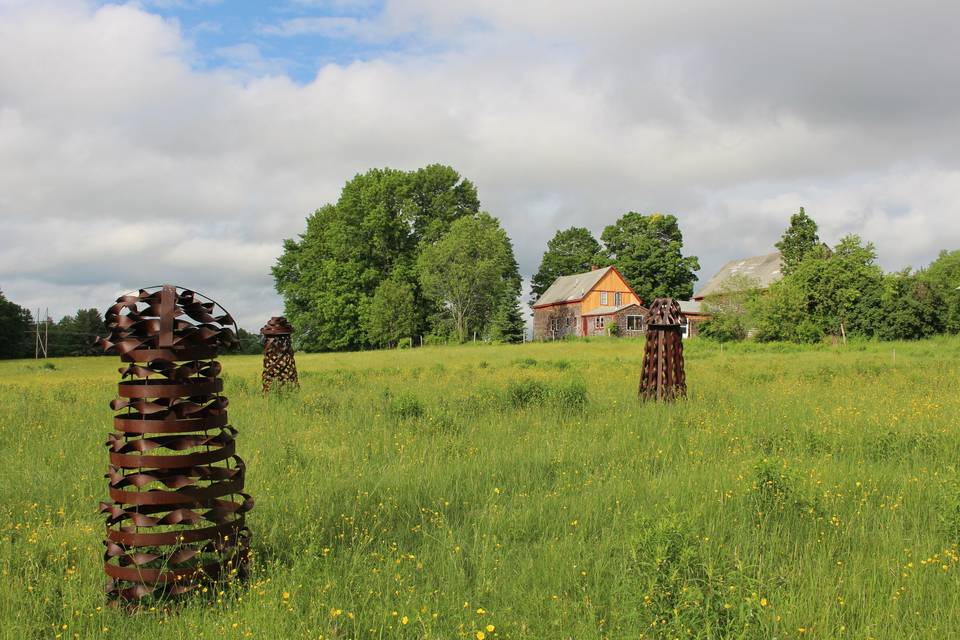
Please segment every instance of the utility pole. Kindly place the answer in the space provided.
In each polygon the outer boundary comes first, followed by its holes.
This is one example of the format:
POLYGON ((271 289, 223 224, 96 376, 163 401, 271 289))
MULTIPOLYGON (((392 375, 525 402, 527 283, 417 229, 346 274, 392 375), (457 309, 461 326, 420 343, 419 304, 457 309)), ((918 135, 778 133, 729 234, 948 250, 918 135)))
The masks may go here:
POLYGON ((47 313, 44 317, 43 324, 44 322, 43 333, 41 336, 40 321, 40 310, 38 307, 35 322, 35 359, 39 359, 41 352, 46 360, 48 356, 48 325, 49 309, 47 309, 47 313))

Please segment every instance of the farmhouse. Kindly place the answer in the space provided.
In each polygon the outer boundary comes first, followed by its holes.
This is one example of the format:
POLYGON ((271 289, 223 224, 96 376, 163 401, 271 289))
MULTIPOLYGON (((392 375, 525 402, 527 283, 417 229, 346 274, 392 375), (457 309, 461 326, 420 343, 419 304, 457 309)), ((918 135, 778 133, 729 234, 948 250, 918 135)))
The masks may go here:
POLYGON ((618 335, 642 335, 644 331, 644 319, 647 309, 643 307, 640 299, 616 268, 609 266, 582 273, 558 277, 533 306, 534 318, 533 325, 534 339, 547 340, 571 336, 606 335, 612 327, 616 325, 618 335))
POLYGON ((760 290, 766 290, 772 284, 782 278, 781 267, 781 255, 778 251, 769 254, 734 260, 728 262, 694 294, 693 301, 700 301, 709 296, 722 292, 726 281, 734 276, 744 276, 754 281, 760 290))

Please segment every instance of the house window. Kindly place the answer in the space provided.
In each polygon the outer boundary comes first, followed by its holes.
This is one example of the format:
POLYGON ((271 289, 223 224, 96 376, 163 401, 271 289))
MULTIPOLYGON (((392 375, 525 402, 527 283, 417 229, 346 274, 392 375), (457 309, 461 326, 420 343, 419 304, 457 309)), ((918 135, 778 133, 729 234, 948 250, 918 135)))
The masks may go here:
POLYGON ((572 324, 572 317, 570 316, 566 316, 565 321, 565 326, 568 327, 572 324))
POLYGON ((604 322, 605 318, 602 316, 597 316, 594 320, 594 325, 595 329, 601 329, 601 331, 604 327, 604 322))
POLYGON ((643 316, 637 315, 628 315, 627 318, 627 331, 643 331, 643 316))
POLYGON ((555 319, 551 319, 551 330, 553 331, 557 331, 559 322, 558 319, 554 318, 555 319))
POLYGON ((621 306, 622 302, 622 296, 621 292, 615 292, 614 295, 614 305, 617 307, 621 306))
POLYGON ((608 305, 608 292, 602 291, 604 292, 600 292, 600 304, 606 306, 604 305, 608 305))

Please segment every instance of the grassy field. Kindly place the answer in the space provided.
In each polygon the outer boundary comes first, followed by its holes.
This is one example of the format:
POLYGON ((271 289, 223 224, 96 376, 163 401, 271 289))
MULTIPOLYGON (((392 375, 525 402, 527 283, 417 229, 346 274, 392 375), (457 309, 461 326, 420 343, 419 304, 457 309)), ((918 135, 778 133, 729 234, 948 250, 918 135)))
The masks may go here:
POLYGON ((703 341, 686 343, 690 400, 671 406, 639 405, 635 399, 643 342, 616 340, 298 356, 303 386, 301 393, 264 399, 258 391, 259 357, 223 357, 232 424, 240 430, 238 448, 248 465, 248 488, 258 503, 248 519, 255 538, 252 579, 191 597, 174 606, 130 615, 104 607, 99 500, 106 498, 106 448, 118 359, 58 359, 51 370, 34 361, 0 362, 0 637, 9 638, 601 638, 942 638, 960 635, 960 443, 957 338, 915 343, 812 348, 746 345, 724 349, 703 341))

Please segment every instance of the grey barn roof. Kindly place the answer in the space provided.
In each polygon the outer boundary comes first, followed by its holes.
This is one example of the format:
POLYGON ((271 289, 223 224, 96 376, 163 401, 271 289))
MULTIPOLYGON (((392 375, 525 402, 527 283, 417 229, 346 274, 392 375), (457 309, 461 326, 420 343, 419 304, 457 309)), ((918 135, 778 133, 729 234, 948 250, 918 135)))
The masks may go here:
POLYGON ((577 301, 583 298, 613 267, 602 268, 582 273, 558 277, 544 293, 537 300, 533 307, 538 307, 552 304, 577 301))
POLYGON ((781 279, 781 256, 779 252, 769 254, 730 261, 724 265, 721 269, 694 294, 694 299, 699 299, 720 292, 724 281, 735 275, 743 275, 757 281, 761 289, 766 289, 774 282, 781 279))
POLYGON ((681 300, 678 300, 679 305, 682 313, 700 314, 703 313, 702 309, 702 305, 700 301, 690 300, 685 301, 681 300))

